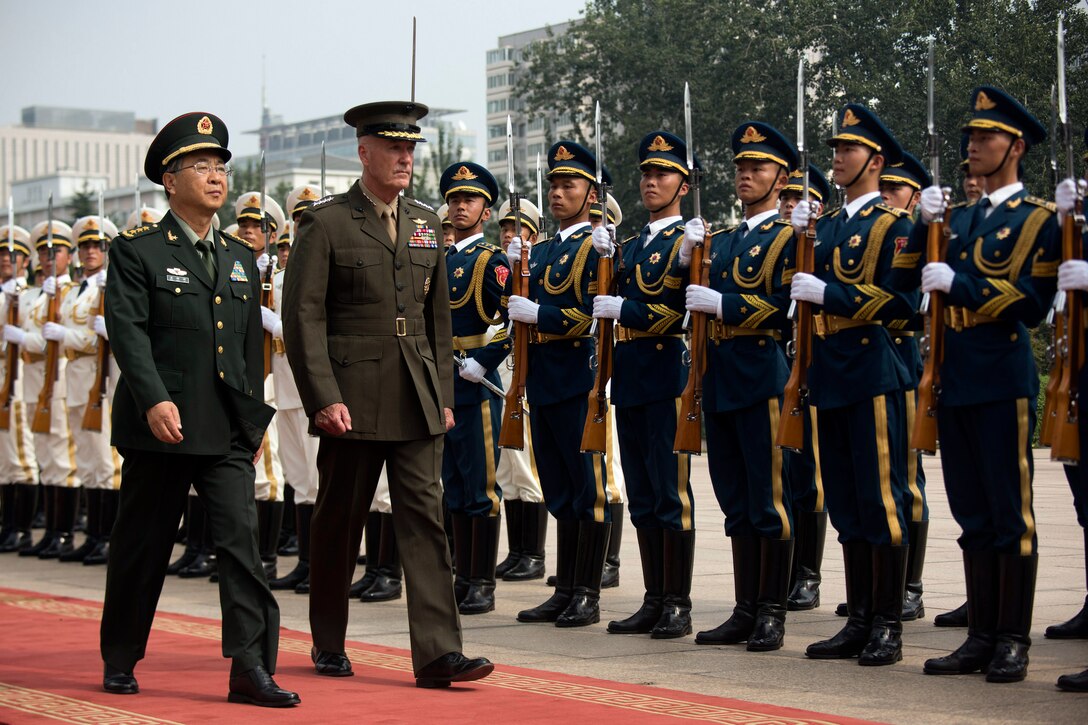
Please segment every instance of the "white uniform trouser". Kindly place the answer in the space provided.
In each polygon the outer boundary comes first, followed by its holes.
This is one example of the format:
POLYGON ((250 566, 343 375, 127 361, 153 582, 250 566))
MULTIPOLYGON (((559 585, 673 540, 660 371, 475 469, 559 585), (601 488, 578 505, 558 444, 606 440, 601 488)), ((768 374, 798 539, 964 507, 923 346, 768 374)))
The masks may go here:
MULTIPOLYGON (((510 449, 505 448, 501 450, 496 471, 496 479, 505 500, 520 500, 533 503, 543 502, 543 497, 537 474, 531 440, 529 418, 526 414, 524 418, 526 439, 522 450, 510 449)), ((512 372, 505 361, 498 366, 498 371, 504 390, 508 390, 512 380, 512 372)), ((504 407, 503 420, 506 412, 504 407)))
MULTIPOLYGON (((625 482, 620 457, 619 446, 616 437, 616 406, 609 405, 611 417, 607 442, 609 449, 605 459, 607 468, 607 485, 609 500, 609 504, 621 504, 626 502, 625 482)), ((610 399, 610 381, 607 390, 610 399)))
MULTIPOLYGON (((34 450, 40 471, 41 484, 71 488, 80 487, 80 481, 75 468, 75 456, 74 447, 69 431, 65 400, 62 391, 51 401, 50 433, 33 433, 34 450)), ((24 386, 28 425, 33 421, 37 406, 38 394, 42 387, 45 371, 45 362, 34 362, 23 365, 24 386)), ((57 382, 58 388, 63 383, 57 382)))
POLYGON ((87 489, 109 490, 119 488, 120 482, 120 457, 110 445, 111 430, 110 425, 110 412, 108 406, 102 406, 102 431, 90 431, 83 429, 82 424, 87 405, 68 408, 68 421, 75 447, 75 463, 82 486, 87 489))
POLYGON ((275 417, 279 439, 279 458, 284 476, 295 492, 295 504, 315 504, 318 490, 318 473, 316 460, 319 446, 319 438, 308 435, 309 420, 303 408, 293 408, 287 410, 279 409, 275 417))
POLYGON ((0 485, 14 483, 33 484, 37 482, 37 462, 34 449, 34 442, 30 430, 25 403, 21 399, 13 398, 10 412, 9 425, 8 430, 0 430, 0 485))
POLYGON ((263 444, 263 455, 256 465, 255 490, 255 500, 260 501, 282 502, 284 498, 284 483, 283 472, 279 456, 279 441, 276 422, 274 419, 265 432, 263 444))
POLYGON ((372 502, 369 511, 387 514, 392 512, 388 480, 384 468, 382 469, 372 502))

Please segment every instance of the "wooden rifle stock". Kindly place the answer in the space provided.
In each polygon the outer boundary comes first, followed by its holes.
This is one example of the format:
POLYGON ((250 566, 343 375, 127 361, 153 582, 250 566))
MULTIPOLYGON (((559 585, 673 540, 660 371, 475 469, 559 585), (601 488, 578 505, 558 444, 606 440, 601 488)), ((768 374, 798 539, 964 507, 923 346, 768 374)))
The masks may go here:
MULTIPOLYGON (((525 428, 524 428, 527 364, 528 339, 530 332, 530 324, 514 321, 513 366, 511 384, 506 393, 503 419, 499 434, 498 445, 503 448, 523 450, 525 445, 525 428)), ((521 255, 513 261, 512 268, 513 285, 512 294, 524 297, 529 297, 529 242, 523 242, 521 255)))
MULTIPOLYGON (((910 449, 934 456, 937 450, 937 409, 940 390, 940 369, 943 362, 943 349, 945 326, 945 299, 943 293, 933 291, 929 293, 928 328, 927 336, 928 348, 923 373, 917 389, 916 410, 910 441, 910 449)), ((949 229, 948 220, 940 222, 935 221, 928 226, 927 243, 927 262, 943 262, 946 252, 949 229)))
MULTIPOLYGON (((0 430, 8 430, 10 426, 10 415, 14 399, 15 385, 18 375, 19 353, 19 346, 8 341, 5 356, 6 370, 2 388, 0 388, 0 430)), ((10 299, 7 315, 7 324, 18 326, 19 297, 18 292, 10 299)))
MULTIPOLYGON (((101 432, 102 428, 102 418, 104 403, 107 396, 107 388, 109 373, 109 342, 104 338, 100 337, 97 341, 96 362, 96 375, 90 390, 85 412, 81 425, 84 430, 101 432)), ((105 307, 105 292, 103 288, 100 293, 97 315, 104 315, 105 307)))
MULTIPOLYGON (((595 382, 589 394, 588 407, 580 448, 583 453, 607 454, 607 427, 610 414, 607 387, 612 374, 612 368, 614 348, 614 322, 610 319, 599 319, 598 324, 596 347, 597 366, 595 382)), ((614 294, 613 273, 613 257, 600 257, 598 261, 598 289, 607 294, 614 294)), ((623 254, 618 246, 613 254, 623 254)))
MULTIPOLYGON (((1064 341, 1059 352, 1064 358, 1061 381, 1058 387, 1054 408, 1054 421, 1051 460, 1073 465, 1079 464, 1078 403, 1078 377, 1084 364, 1085 354, 1084 341, 1083 294, 1079 291, 1069 289, 1066 293, 1066 304, 1063 312, 1064 322, 1064 341)), ((1078 199, 1076 211, 1064 218, 1062 226, 1062 261, 1083 259, 1083 245, 1079 221, 1083 212, 1082 202, 1078 199)))
MULTIPOLYGON (((46 345, 44 378, 31 427, 32 432, 39 433, 49 433, 51 429, 51 420, 54 391, 59 372, 59 343, 55 341, 47 341, 46 345)), ((49 297, 47 322, 57 322, 59 288, 49 297)))
POLYGON ((1065 315, 1055 314, 1053 318, 1051 334, 1051 343, 1048 349, 1048 355, 1050 362, 1048 382, 1045 392, 1045 401, 1040 430, 1040 442, 1042 446, 1050 447, 1053 442, 1056 401, 1063 374, 1064 360, 1059 348, 1064 338, 1065 315))
MULTIPOLYGON (((807 372, 812 360, 812 311, 810 303, 797 300, 795 308, 795 318, 793 347, 794 357, 789 378, 783 392, 783 404, 775 444, 778 448, 799 452, 804 450, 804 419, 808 402, 807 372)), ((814 270, 814 246, 816 235, 814 214, 806 229, 797 235, 797 271, 812 274, 814 270)))
MULTIPOLYGON (((703 379, 707 366, 707 314, 700 312, 691 312, 690 323, 689 359, 690 363, 688 380, 681 397, 681 403, 674 443, 674 453, 702 454, 702 423, 703 379)), ((711 264, 705 240, 692 247, 690 283, 695 285, 709 286, 709 271, 711 264)))

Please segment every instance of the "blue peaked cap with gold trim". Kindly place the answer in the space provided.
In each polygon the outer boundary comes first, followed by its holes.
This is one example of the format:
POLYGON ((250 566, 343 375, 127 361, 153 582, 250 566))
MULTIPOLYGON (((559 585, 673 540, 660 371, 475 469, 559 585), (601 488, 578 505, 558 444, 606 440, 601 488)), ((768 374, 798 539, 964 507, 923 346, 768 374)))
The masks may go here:
MULTIPOLYGON (((649 167, 662 168, 666 170, 681 173, 686 177, 690 174, 687 165, 687 148, 685 142, 675 135, 663 130, 649 132, 641 141, 638 149, 639 169, 644 171, 649 167)), ((701 168, 697 157, 692 156, 695 168, 701 168)))
MULTIPOLYGON (((826 204, 831 196, 831 187, 825 175, 811 162, 808 167, 809 171, 809 193, 821 202, 826 204)), ((797 168, 790 171, 787 185, 783 187, 782 193, 793 192, 802 194, 804 190, 803 185, 804 181, 801 169, 797 168)))
POLYGON ((734 163, 743 159, 768 160, 783 166, 785 170, 795 168, 799 162, 798 153, 794 144, 783 136, 778 130, 766 123, 755 121, 749 121, 739 125, 732 135, 731 146, 734 156, 734 163))
POLYGON ((902 161, 903 152, 902 147, 891 132, 883 123, 876 114, 861 105, 849 103, 838 112, 838 133, 826 141, 827 145, 833 148, 842 142, 853 143, 866 146, 884 157, 886 167, 902 161))
POLYGON ((972 91, 971 100, 972 116, 963 127, 963 131, 982 130, 1000 131, 1024 140, 1029 147, 1045 140, 1047 136, 1046 129, 1025 107, 1005 92, 993 86, 979 86, 972 91))
POLYGON ((880 181, 898 184, 905 184, 919 191, 932 185, 932 178, 920 161, 912 154, 904 152, 902 161, 885 167, 880 177, 880 181))
POLYGON ((440 180, 439 189, 443 199, 448 201, 449 195, 460 192, 479 195, 485 199, 487 208, 492 206, 498 196, 498 184, 495 178, 487 169, 480 165, 472 162, 460 162, 450 165, 443 173, 440 180))
MULTIPOLYGON (((596 183, 596 158, 594 154, 581 145, 573 141, 559 141, 548 150, 548 164, 549 168, 548 177, 566 175, 588 179, 591 183, 596 183)), ((602 170, 602 177, 605 184, 612 185, 612 177, 605 166, 602 170)))

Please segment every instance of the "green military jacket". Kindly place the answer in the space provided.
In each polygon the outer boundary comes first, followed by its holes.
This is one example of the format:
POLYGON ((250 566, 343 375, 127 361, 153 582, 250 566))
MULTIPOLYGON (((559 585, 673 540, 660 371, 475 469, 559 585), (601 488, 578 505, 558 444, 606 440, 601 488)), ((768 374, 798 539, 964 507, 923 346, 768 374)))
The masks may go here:
POLYGON ((187 454, 214 455, 228 453, 233 429, 246 447, 255 452, 275 411, 263 403, 263 332, 259 307, 260 282, 252 247, 241 239, 218 231, 213 233, 216 249, 217 277, 213 284, 199 255, 171 212, 160 223, 121 233, 111 244, 106 291, 105 320, 112 350, 121 373, 112 407, 112 445, 121 448, 187 454), (145 419, 146 410, 168 399, 178 406, 184 440, 175 446, 155 439, 145 419))
MULTIPOLYGON (((451 317, 447 277, 438 219, 431 208, 403 195, 397 201, 398 228, 395 240, 390 238, 375 208, 357 182, 348 192, 325 198, 303 213, 285 279, 282 312, 284 344, 304 408, 310 417, 333 403, 345 403, 353 425, 343 437, 367 440, 411 440, 445 433, 443 408, 454 407, 451 317)), ((310 433, 321 434, 312 424, 310 433)))

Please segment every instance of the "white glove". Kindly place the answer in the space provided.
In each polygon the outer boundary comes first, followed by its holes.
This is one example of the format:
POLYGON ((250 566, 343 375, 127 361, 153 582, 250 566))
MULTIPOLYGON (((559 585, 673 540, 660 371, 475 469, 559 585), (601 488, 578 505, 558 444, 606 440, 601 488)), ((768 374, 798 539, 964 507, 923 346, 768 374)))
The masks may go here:
MULTIPOLYGON (((826 283, 813 275, 799 272, 792 277, 790 296, 792 300, 804 301, 820 305, 824 303, 826 283)), ((801 201, 798 206, 805 203, 801 201)), ((796 220, 796 208, 794 218, 796 220)))
POLYGON ((509 298, 508 306, 508 310, 510 318, 516 321, 531 324, 536 324, 538 320, 539 310, 539 304, 520 296, 514 295, 509 298))
MULTIPOLYGON (((522 247, 522 239, 515 235, 508 246, 506 252, 508 259, 512 265, 514 261, 520 259, 522 247)), ((531 245, 529 249, 531 256, 531 245)))
POLYGON ((257 257, 256 262, 260 276, 264 278, 271 263, 271 256, 267 253, 263 253, 257 257))
POLYGON ((109 337, 106 327, 105 318, 101 315, 96 315, 93 322, 93 328, 96 334, 108 341, 109 337))
POLYGON ((49 341, 63 342, 66 330, 64 326, 54 322, 45 322, 42 329, 42 337, 49 341))
POLYGON ((6 294, 13 296, 17 293, 17 282, 15 278, 12 278, 0 285, 0 291, 6 294))
POLYGON ((50 295, 55 295, 56 291, 56 278, 53 276, 48 276, 43 280, 42 289, 43 293, 50 295))
POLYGON ((615 246, 613 240, 615 232, 615 224, 611 224, 601 225, 595 228, 592 233, 592 240, 594 248, 601 257, 610 257, 614 254, 615 246))
POLYGON ((955 273, 948 264, 941 262, 932 262, 925 265, 922 270, 921 281, 921 288, 923 292, 930 292, 937 291, 948 293, 951 289, 955 273))
POLYGON ((608 319, 619 320, 624 299, 620 296, 600 295, 594 296, 593 311, 593 317, 601 319, 608 319))
POLYGON ((926 188, 921 192, 919 205, 922 221, 928 224, 932 220, 946 211, 947 205, 944 193, 940 187, 934 185, 926 188))
POLYGON ((472 358, 466 358, 464 366, 459 368, 459 373, 460 377, 470 382, 479 383, 484 377, 487 371, 484 367, 472 358))
POLYGON ((688 285, 686 292, 686 310, 711 314, 718 318, 722 317, 722 294, 710 288, 698 285, 688 285))
POLYGON ((791 223, 794 228, 800 230, 808 229, 807 228, 812 217, 819 215, 819 204, 816 202, 800 201, 794 208, 791 214, 791 223))
POLYGON ((95 285, 100 288, 105 288, 106 284, 106 271, 103 269, 91 277, 90 284, 95 285))
POLYGON ((261 306, 262 327, 268 332, 274 334, 277 326, 280 322, 280 317, 278 314, 266 307, 261 306))
POLYGON ((685 222, 684 233, 684 237, 679 252, 679 259, 681 266, 689 266, 692 252, 695 245, 705 240, 705 226, 701 218, 695 217, 685 222))
POLYGON ((1077 197, 1077 186, 1075 181, 1071 178, 1066 178, 1057 185, 1055 192, 1055 201, 1060 215, 1064 216, 1072 213, 1076 203, 1077 197))
POLYGON ((17 345, 22 345, 25 338, 26 334, 20 327, 9 324, 5 324, 4 327, 3 337, 5 341, 17 345))
POLYGON ((1062 291, 1073 290, 1088 290, 1088 262, 1081 260, 1069 260, 1061 263, 1058 269, 1058 275, 1057 279, 1058 289, 1062 291))

